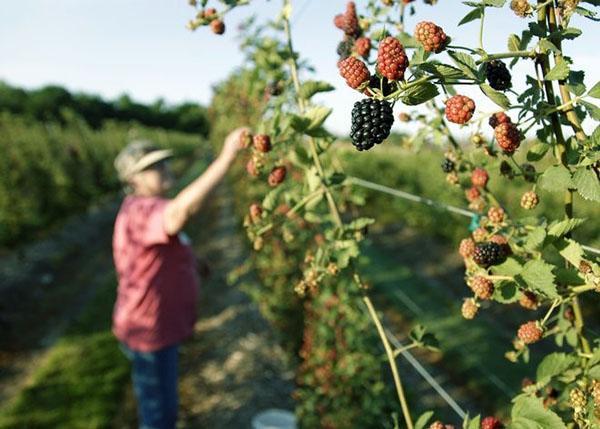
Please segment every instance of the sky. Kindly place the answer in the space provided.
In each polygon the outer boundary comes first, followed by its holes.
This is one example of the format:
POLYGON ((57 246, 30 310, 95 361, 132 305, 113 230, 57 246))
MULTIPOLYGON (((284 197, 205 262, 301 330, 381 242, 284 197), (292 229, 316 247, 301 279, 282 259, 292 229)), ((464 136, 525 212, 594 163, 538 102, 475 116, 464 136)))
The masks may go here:
MULTIPOLYGON (((225 36, 214 36, 207 27, 191 33, 184 25, 196 14, 186 0, 3 0, 0 16, 0 79, 17 86, 33 88, 48 84, 59 84, 73 91, 85 91, 113 99, 125 92, 138 101, 151 102, 161 97, 170 104, 189 100, 209 104, 212 94, 212 87, 243 62, 236 37, 237 24, 252 13, 262 17, 274 16, 280 8, 281 1, 253 0, 251 6, 242 7, 226 16, 227 30, 225 36)), ((317 69, 314 78, 328 81, 336 86, 336 91, 319 96, 318 100, 334 110, 326 124, 334 132, 345 134, 349 128, 352 105, 361 95, 347 87, 337 72, 335 49, 343 34, 332 25, 333 16, 343 11, 346 0, 295 0, 292 19, 295 48, 317 69)), ((434 8, 416 0, 417 14, 406 19, 409 30, 420 20, 431 20, 444 28, 455 44, 473 46, 478 38, 478 24, 474 22, 460 27, 455 26, 470 9, 458 0, 440 0, 434 8)), ((570 24, 583 30, 583 36, 572 42, 566 42, 562 48, 575 60, 574 69, 586 71, 586 84, 590 86, 600 79, 600 57, 590 48, 600 40, 600 25, 577 15, 570 24)), ((488 52, 505 52, 508 33, 520 33, 527 23, 505 9, 488 9, 484 45, 488 52)), ((470 87, 460 91, 474 98, 482 114, 498 110, 477 88, 470 87)), ((523 89, 524 75, 531 70, 524 65, 513 72, 513 84, 516 90, 523 89)), ((357 0, 359 13, 367 0, 357 0)), ((208 4, 223 7, 214 0, 208 4)))

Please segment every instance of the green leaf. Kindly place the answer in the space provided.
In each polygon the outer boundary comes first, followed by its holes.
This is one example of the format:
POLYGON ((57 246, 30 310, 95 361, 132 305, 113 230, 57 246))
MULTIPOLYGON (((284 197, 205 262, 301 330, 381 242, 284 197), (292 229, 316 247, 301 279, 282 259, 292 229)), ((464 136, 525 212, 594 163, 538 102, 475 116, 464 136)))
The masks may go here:
POLYGON ((566 260, 573 265, 577 267, 582 259, 584 251, 580 244, 575 241, 570 239, 566 239, 553 244, 558 249, 561 256, 566 260))
POLYGON ((577 28, 569 27, 570 28, 563 29, 560 31, 560 35, 562 39, 572 40, 578 37, 582 34, 581 30, 577 28))
POLYGON ((550 410, 545 408, 541 399, 525 396, 520 396, 515 402, 512 408, 511 413, 512 420, 508 427, 510 429, 566 429, 565 424, 557 414, 550 410))
POLYGON ((452 79, 459 79, 465 77, 464 73, 459 69, 455 67, 443 64, 427 62, 419 65, 419 68, 434 75, 435 75, 447 80, 452 79))
POLYGON ((526 241, 524 245, 526 249, 531 251, 536 250, 542 245, 546 237, 546 230, 543 226, 539 226, 528 233, 526 241))
POLYGON ((344 229, 349 230, 359 230, 364 228, 369 225, 373 224, 376 221, 372 218, 363 217, 354 220, 348 224, 344 226, 344 229))
POLYGON ((555 282, 555 277, 552 272, 553 266, 541 260, 531 260, 526 263, 517 278, 528 286, 532 290, 540 292, 550 298, 555 298, 559 297, 556 288, 555 282))
POLYGON ((559 375, 560 375, 571 367, 576 363, 576 359, 573 357, 564 353, 552 353, 547 355, 538 366, 536 374, 536 382, 545 385, 549 383, 551 379, 559 375))
POLYGON ((433 415, 435 413, 432 411, 426 411, 418 418, 414 425, 414 429, 425 429, 425 427, 433 415))
POLYGON ((559 59, 554 67, 546 74, 545 79, 550 81, 553 80, 561 80, 566 79, 569 75, 569 67, 566 61, 559 56, 559 59))
POLYGON ((323 106, 315 106, 305 113, 304 117, 310 121, 307 130, 313 130, 319 128, 331 113, 333 109, 323 106))
POLYGON ((463 17, 459 23, 458 26, 468 23, 481 18, 483 14, 483 9, 479 7, 476 8, 472 10, 463 17))
POLYGON ((596 365, 589 370, 589 374, 588 375, 592 378, 596 379, 600 379, 600 365, 596 365))
POLYGON ((500 8, 504 6, 506 2, 506 0, 485 0, 483 1, 484 5, 493 7, 500 8))
POLYGON ((518 301, 519 297, 519 291, 517 283, 513 281, 502 280, 496 284, 493 294, 492 299, 500 303, 506 304, 511 303, 518 301))
POLYGON ((303 83, 299 91, 299 96, 304 99, 307 100, 311 98, 314 95, 321 92, 327 92, 332 91, 335 89, 332 85, 328 83, 323 81, 318 81, 310 80, 303 83))
POLYGON ((576 228, 584 223, 587 219, 577 218, 570 219, 566 219, 561 221, 556 221, 551 224, 548 229, 548 234, 557 237, 561 237, 567 234, 576 228))
POLYGON ((521 41, 519 37, 515 34, 511 34, 508 39, 507 47, 510 52, 514 52, 519 50, 520 48, 521 41))
POLYGON ((584 106, 589 115, 595 120, 600 121, 600 108, 594 104, 586 101, 581 100, 580 103, 583 107, 584 106))
POLYGON ((576 286, 585 284, 585 280, 580 276, 578 270, 571 267, 569 268, 561 267, 557 267, 554 271, 558 283, 572 286, 576 286))
POLYGON ((435 97, 439 94, 437 86, 429 82, 425 82, 425 83, 412 87, 406 90, 402 95, 401 99, 404 104, 409 105, 418 105, 423 103, 435 97))
POLYGON ((538 44, 539 49, 544 53, 553 52, 559 53, 560 51, 557 46, 553 44, 553 43, 546 39, 540 39, 539 43, 538 44))
POLYGON ((539 161, 545 156, 549 149, 550 145, 542 142, 538 142, 532 146, 527 153, 527 160, 531 162, 539 161))
POLYGON ((513 277, 520 273, 523 268, 521 264, 515 259, 509 256, 506 261, 499 265, 493 266, 491 269, 494 275, 510 276, 513 277))
POLYGON ((484 83, 479 85, 484 94, 500 107, 506 110, 510 108, 510 101, 507 96, 500 92, 493 89, 490 85, 484 83))
POLYGON ((574 186, 571 177, 569 170, 565 167, 561 165, 558 165, 547 168, 546 170, 540 178, 539 184, 542 188, 552 192, 563 192, 574 186))
POLYGON ((469 77, 474 79, 479 80, 476 63, 473 58, 469 55, 465 53, 453 51, 448 51, 449 56, 451 57, 457 66, 459 68, 469 77))
POLYGON ((467 414, 463 423, 463 429, 480 429, 481 422, 481 418, 480 415, 478 415, 471 419, 467 414))
POLYGON ((599 81, 589 90, 588 95, 591 97, 596 98, 600 98, 600 81, 599 81))
POLYGON ((583 168, 579 168, 573 176, 573 181, 576 187, 578 192, 584 199, 589 200, 600 202, 600 181, 595 173, 591 169, 583 168))

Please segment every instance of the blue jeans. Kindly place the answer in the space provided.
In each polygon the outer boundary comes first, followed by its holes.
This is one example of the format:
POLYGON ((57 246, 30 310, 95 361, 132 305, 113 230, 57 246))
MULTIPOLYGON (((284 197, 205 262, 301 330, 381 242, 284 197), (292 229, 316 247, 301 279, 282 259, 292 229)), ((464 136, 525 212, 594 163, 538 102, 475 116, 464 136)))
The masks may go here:
POLYGON ((178 407, 177 376, 178 360, 178 344, 164 348, 154 352, 140 352, 131 349, 121 342, 121 349, 132 363, 132 376, 133 386, 138 405, 139 425, 141 429, 174 429, 176 424, 178 407))

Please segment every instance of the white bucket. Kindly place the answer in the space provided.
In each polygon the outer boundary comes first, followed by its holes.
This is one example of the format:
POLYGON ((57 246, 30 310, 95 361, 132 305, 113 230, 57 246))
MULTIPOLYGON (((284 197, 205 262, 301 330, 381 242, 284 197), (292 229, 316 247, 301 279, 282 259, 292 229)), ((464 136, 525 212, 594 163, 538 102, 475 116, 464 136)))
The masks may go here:
POLYGON ((294 414, 286 410, 276 409, 268 409, 254 416, 252 420, 252 429, 296 429, 296 419, 294 414))

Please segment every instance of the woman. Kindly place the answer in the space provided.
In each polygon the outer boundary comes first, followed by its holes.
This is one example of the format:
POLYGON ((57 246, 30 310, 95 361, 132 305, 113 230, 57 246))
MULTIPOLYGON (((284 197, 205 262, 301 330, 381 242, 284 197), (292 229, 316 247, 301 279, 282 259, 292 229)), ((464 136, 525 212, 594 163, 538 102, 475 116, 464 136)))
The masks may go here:
POLYGON ((234 160, 240 148, 240 137, 244 129, 237 129, 227 136, 221 153, 205 172, 170 200, 163 196, 174 182, 167 163, 172 154, 170 150, 160 150, 147 141, 132 142, 120 152, 115 161, 115 166, 121 179, 128 187, 130 194, 124 199, 116 219, 113 238, 113 255, 119 283, 113 318, 113 331, 132 364, 133 385, 138 404, 140 427, 146 429, 170 429, 175 427, 178 407, 177 380, 178 345, 192 334, 196 316, 196 305, 198 281, 195 258, 189 243, 181 231, 189 219, 198 212, 208 195, 222 179, 234 160))

